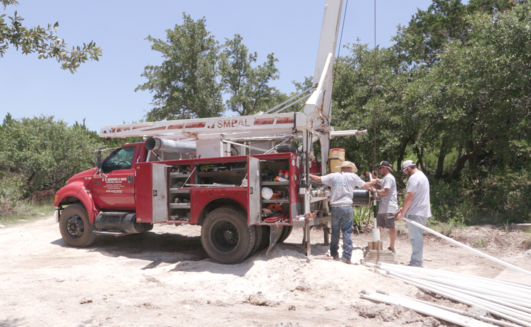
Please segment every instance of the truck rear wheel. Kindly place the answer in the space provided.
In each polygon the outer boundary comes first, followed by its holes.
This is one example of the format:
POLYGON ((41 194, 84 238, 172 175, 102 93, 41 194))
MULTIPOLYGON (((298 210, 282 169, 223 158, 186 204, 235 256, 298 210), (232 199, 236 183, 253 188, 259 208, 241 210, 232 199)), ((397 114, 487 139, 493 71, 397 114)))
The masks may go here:
POLYGON ((254 227, 255 229, 255 244, 249 255, 249 257, 259 250, 261 243, 264 230, 264 226, 259 225, 255 225, 251 227, 254 227))
POLYGON ((270 235, 270 231, 271 231, 269 226, 261 226, 262 228, 262 236, 261 240, 257 240, 257 242, 260 242, 260 244, 258 248, 258 251, 261 250, 268 248, 270 240, 269 241, 270 235))
POLYGON ((234 264, 242 261, 250 254, 254 247, 256 242, 256 228, 253 226, 247 226, 247 217, 239 210, 228 207, 223 207, 213 210, 208 214, 202 227, 201 237, 202 245, 209 256, 215 261, 226 264, 234 264))
POLYGON ((60 232, 64 241, 71 246, 78 247, 86 247, 92 244, 95 239, 95 235, 92 233, 93 227, 89 220, 87 212, 83 206, 78 204, 74 204, 67 207, 62 213, 60 217, 59 228, 60 226, 60 232))
POLYGON ((280 238, 279 237, 278 243, 283 243, 290 235, 292 231, 293 227, 293 226, 284 226, 280 238))

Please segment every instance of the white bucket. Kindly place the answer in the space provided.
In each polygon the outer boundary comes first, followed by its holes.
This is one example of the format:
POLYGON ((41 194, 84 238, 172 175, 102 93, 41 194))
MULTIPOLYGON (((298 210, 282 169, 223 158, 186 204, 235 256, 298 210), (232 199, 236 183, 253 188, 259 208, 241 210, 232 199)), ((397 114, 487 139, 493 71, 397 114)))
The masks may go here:
POLYGON ((380 241, 380 231, 377 227, 376 229, 373 229, 372 234, 372 242, 376 242, 380 241))

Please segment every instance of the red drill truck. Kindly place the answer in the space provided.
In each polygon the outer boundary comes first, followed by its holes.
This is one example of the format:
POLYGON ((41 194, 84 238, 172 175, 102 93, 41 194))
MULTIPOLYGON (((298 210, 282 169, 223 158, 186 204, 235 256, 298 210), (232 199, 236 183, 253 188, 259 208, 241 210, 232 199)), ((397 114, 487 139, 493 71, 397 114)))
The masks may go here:
POLYGON ((290 235, 294 218, 301 211, 298 191, 300 178, 300 156, 289 152, 283 153, 147 162, 148 151, 144 143, 134 143, 116 149, 97 167, 78 174, 68 180, 67 185, 57 192, 55 203, 62 237, 71 246, 84 247, 90 245, 98 234, 120 235, 150 231, 156 223, 193 224, 202 225, 201 243, 211 258, 222 263, 235 263, 243 260, 260 248, 269 245, 272 236, 281 242, 290 235), (271 188, 276 196, 270 199, 263 199, 260 192, 263 185, 271 188), (278 208, 276 216, 263 217, 262 211, 272 206, 278 208), (277 181, 278 171, 289 172, 288 181, 277 181), (269 232, 273 225, 274 233, 269 232))
POLYGON ((155 223, 193 224, 202 226, 201 242, 211 258, 222 263, 240 262, 259 249, 286 239, 294 226, 304 227, 304 242, 307 255, 311 254, 309 227, 329 222, 328 198, 324 188, 312 189, 308 174, 317 167, 312 145, 319 140, 322 166, 318 168, 322 174, 326 174, 330 138, 359 134, 367 131, 336 131, 330 126, 333 64, 343 0, 327 0, 312 87, 264 113, 250 116, 224 117, 111 125, 102 126, 99 136, 107 138, 143 137, 145 142, 125 145, 116 149, 104 160, 98 159, 97 167, 75 175, 56 194, 54 206, 62 237, 70 245, 80 247, 89 246, 98 234, 123 235, 150 231, 155 223), (307 98, 303 112, 285 113, 280 112, 307 98), (309 216, 316 210, 321 210, 321 218, 309 216))

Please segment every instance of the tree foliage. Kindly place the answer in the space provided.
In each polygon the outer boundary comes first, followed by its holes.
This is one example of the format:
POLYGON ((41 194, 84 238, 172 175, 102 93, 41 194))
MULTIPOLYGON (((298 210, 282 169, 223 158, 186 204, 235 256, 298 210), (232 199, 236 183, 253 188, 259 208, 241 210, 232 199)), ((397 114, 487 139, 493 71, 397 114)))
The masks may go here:
POLYGON ((183 24, 175 26, 173 30, 166 30, 167 37, 166 41, 148 36, 148 40, 152 42, 152 49, 161 53, 164 59, 161 65, 147 65, 142 75, 149 81, 137 87, 135 91, 144 90, 153 93, 153 108, 147 115, 147 120, 182 119, 220 116, 227 108, 243 116, 267 109, 280 101, 282 95, 276 88, 269 86, 270 82, 278 78, 278 69, 274 66, 278 60, 270 53, 263 64, 255 66, 259 55, 249 51, 240 35, 236 35, 221 45, 206 28, 206 18, 193 20, 190 15, 183 14, 183 24), (223 95, 227 95, 226 106, 223 102, 223 95))
POLYGON ((427 10, 418 9, 418 11, 412 18, 408 26, 400 29, 395 39, 397 48, 401 50, 402 55, 406 54, 406 60, 429 65, 437 64, 438 56, 443 50, 444 44, 450 40, 464 40, 467 29, 467 21, 465 17, 466 8, 461 2, 461 0, 434 0, 427 10))
MULTIPOLYGON (((12 16, 7 17, 10 22, 6 22, 6 18, 6 14, 0 15, 0 57, 2 57, 10 45, 24 54, 39 53, 39 59, 43 59, 54 58, 61 64, 61 68, 74 73, 81 64, 89 60, 94 60, 98 61, 102 53, 100 48, 92 41, 82 46, 73 46, 70 51, 65 40, 59 38, 56 34, 59 24, 57 21, 54 25, 48 24, 46 28, 40 26, 29 28, 22 25, 24 19, 15 11, 12 16)), ((1 0, 5 10, 8 5, 16 5, 19 3, 15 0, 1 0)))
POLYGON ((394 45, 388 48, 372 49, 360 44, 348 45, 349 53, 337 59, 334 90, 334 128, 339 129, 368 129, 369 137, 359 136, 356 142, 346 139, 334 140, 333 146, 345 147, 349 156, 364 168, 369 168, 379 160, 389 160, 398 166, 403 159, 412 159, 433 179, 436 210, 441 215, 444 208, 456 216, 464 216, 487 217, 482 207, 512 220, 531 219, 527 195, 531 194, 531 181, 526 171, 531 168, 530 96, 531 72, 529 27, 531 23, 531 7, 527 1, 510 1, 472 0, 467 7, 457 0, 434 0, 428 10, 419 10, 413 17, 408 26, 399 28, 394 45), (451 196, 456 197, 458 206, 448 207, 443 204, 451 196), (506 176, 520 176, 517 183, 506 176), (497 193, 497 189, 515 189, 512 191, 497 193))
POLYGON ((227 101, 227 105, 229 109, 241 115, 247 115, 266 110, 272 107, 276 102, 278 98, 278 91, 273 87, 269 86, 270 82, 278 78, 278 70, 275 66, 276 59, 273 54, 269 54, 265 63, 254 68, 251 65, 257 61, 258 55, 256 52, 250 54, 248 49, 242 42, 242 37, 239 35, 235 35, 234 39, 226 41, 221 57, 221 70, 222 82, 230 97, 227 101))
POLYGON ((7 176, 18 176, 22 192, 27 195, 34 191, 44 189, 60 189, 69 177, 94 166, 94 150, 102 147, 101 141, 93 138, 84 126, 78 124, 69 127, 62 121, 57 121, 51 116, 46 116, 14 120, 8 113, 0 127, 0 136, 3 141, 0 145, 0 180, 7 176))
POLYGON ((160 66, 152 65, 146 66, 142 75, 149 80, 145 83, 138 86, 135 90, 147 90, 153 93, 153 103, 154 107, 147 115, 148 120, 178 119, 199 118, 217 116, 224 112, 224 107, 222 99, 222 86, 219 80, 219 44, 206 28, 206 19, 193 20, 189 15, 183 14, 183 25, 175 25, 174 30, 166 29, 167 37, 166 41, 148 36, 147 40, 152 41, 152 50, 160 52, 164 60, 160 66))

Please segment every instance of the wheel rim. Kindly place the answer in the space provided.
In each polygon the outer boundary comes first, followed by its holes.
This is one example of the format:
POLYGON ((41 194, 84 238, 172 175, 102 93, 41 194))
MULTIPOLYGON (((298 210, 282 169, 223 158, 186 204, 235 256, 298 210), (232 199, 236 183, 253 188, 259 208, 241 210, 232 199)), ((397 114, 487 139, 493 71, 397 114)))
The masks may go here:
POLYGON ((79 238, 83 235, 84 231, 84 225, 83 221, 81 217, 77 215, 74 215, 67 220, 66 228, 69 235, 73 238, 79 238))
POLYGON ((222 252, 229 252, 234 249, 237 245, 239 240, 239 234, 235 225, 228 221, 217 221, 213 227, 211 233, 211 238, 212 242, 216 249, 222 252))

